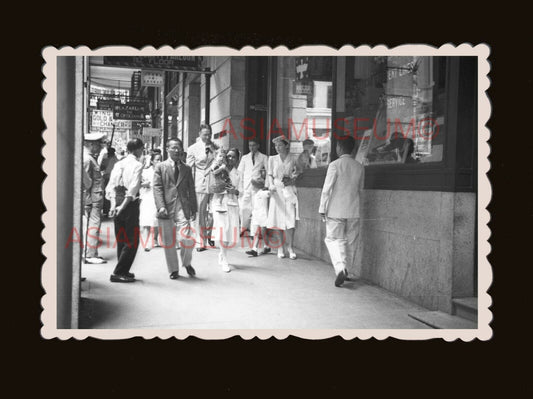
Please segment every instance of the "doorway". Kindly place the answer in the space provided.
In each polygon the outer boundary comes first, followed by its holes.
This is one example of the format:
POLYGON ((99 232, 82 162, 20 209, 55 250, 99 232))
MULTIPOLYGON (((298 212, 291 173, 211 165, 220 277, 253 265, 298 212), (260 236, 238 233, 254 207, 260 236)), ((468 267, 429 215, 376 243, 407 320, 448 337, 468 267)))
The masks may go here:
POLYGON ((270 147, 268 138, 269 120, 269 103, 270 97, 269 92, 271 79, 269 72, 269 67, 271 63, 269 57, 246 57, 246 73, 245 82, 246 86, 245 99, 245 127, 243 130, 244 143, 243 148, 243 154, 249 153, 249 149, 246 141, 255 138, 258 142, 260 147, 259 151, 268 155, 275 152, 270 151, 270 147))

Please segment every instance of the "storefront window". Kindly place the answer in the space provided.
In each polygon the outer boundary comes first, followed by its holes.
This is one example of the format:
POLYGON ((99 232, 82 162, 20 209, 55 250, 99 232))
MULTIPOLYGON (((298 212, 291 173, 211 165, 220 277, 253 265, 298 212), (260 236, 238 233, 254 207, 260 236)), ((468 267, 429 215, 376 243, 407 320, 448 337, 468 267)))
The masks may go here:
POLYGON ((291 140, 291 153, 298 154, 305 160, 304 164, 306 168, 318 168, 327 166, 331 159, 332 89, 332 57, 278 57, 276 61, 275 112, 271 131, 274 136, 277 130, 291 140))
POLYGON ((399 56, 381 57, 345 57, 344 125, 360 144, 355 158, 367 165, 394 164, 410 164, 442 161, 444 144, 445 80, 446 57, 399 56))

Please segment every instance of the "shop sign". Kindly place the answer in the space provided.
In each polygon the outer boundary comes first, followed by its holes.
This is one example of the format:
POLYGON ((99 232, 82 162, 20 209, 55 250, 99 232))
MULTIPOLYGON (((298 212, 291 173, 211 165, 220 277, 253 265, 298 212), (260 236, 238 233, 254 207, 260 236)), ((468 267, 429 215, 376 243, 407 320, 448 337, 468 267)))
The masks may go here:
POLYGON ((145 137, 161 137, 162 133, 162 129, 160 128, 155 128, 143 127, 142 131, 142 135, 145 137))
POLYGON ((114 119, 131 120, 145 120, 146 110, 146 104, 142 103, 129 102, 125 104, 117 104, 113 109, 113 115, 114 119))
POLYGON ((202 70, 201 65, 202 57, 194 56, 104 56, 104 65, 130 67, 148 69, 173 70, 183 70, 200 71, 202 70))
POLYGON ((100 110, 105 110, 112 111, 114 107, 114 106, 118 104, 118 102, 117 100, 109 99, 98 99, 97 102, 97 109, 100 110))
POLYGON ((111 132, 114 124, 117 132, 120 131, 125 131, 131 129, 132 125, 131 121, 115 121, 113 117, 113 112, 106 110, 91 110, 90 127, 91 132, 97 131, 104 132, 111 132))
POLYGON ((145 70, 143 69, 141 74, 141 78, 142 86, 149 87, 160 87, 163 85, 164 81, 164 71, 152 70, 145 70))
POLYGON ((313 82, 309 81, 307 82, 296 82, 295 87, 295 94, 298 95, 307 95, 312 94, 313 90, 313 82))

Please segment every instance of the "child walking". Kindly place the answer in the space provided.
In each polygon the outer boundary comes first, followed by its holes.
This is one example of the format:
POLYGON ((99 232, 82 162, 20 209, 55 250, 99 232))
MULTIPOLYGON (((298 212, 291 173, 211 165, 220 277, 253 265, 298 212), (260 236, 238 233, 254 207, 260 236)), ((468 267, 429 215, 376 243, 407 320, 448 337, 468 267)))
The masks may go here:
POLYGON ((265 186, 265 181, 263 177, 255 179, 251 179, 251 183, 256 192, 252 197, 252 209, 251 228, 250 232, 254 234, 252 250, 246 251, 246 254, 254 256, 258 256, 258 251, 260 236, 263 240, 263 254, 269 253, 271 250, 267 243, 266 229, 268 214, 268 208, 270 195, 270 191, 265 186))

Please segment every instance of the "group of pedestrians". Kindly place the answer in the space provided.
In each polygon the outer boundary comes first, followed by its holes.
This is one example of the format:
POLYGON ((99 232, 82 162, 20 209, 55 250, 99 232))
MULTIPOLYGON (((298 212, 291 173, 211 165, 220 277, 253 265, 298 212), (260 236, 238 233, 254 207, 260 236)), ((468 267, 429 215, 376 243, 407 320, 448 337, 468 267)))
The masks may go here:
MULTIPOLYGON (((218 263, 224 272, 232 271, 228 255, 228 248, 232 248, 242 235, 252 238, 251 247, 245 252, 253 258, 276 249, 278 258, 297 259, 293 244, 299 212, 298 198, 295 182, 304 169, 317 166, 307 150, 299 157, 290 153, 290 141, 283 136, 276 137, 273 141, 277 154, 269 157, 259 151, 259 142, 248 140, 249 152, 241 158, 239 150, 219 148, 211 139, 212 133, 209 125, 201 125, 197 142, 190 146, 185 154, 182 141, 176 138, 169 139, 166 144, 168 159, 163 161, 160 153, 153 154, 143 162, 144 143, 138 138, 127 143, 128 155, 114 163, 106 186, 103 178, 102 165, 96 160, 104 138, 97 134, 86 134, 84 154, 84 195, 86 207, 86 263, 106 263, 97 253, 99 238, 96 234, 88 234, 92 227, 99 230, 102 205, 105 196, 109 201, 109 217, 113 218, 117 245, 117 264, 110 278, 111 282, 135 282, 135 275, 130 271, 140 242, 148 245, 151 236, 155 247, 163 246, 169 277, 174 280, 180 277, 180 269, 184 269, 189 276, 196 276, 196 271, 192 265, 193 251, 201 252, 219 247, 218 263), (146 242, 138 238, 140 225, 146 242)), ((355 143, 352 137, 348 137, 337 144, 338 159, 329 165, 318 211, 326 225, 326 242, 336 274, 335 285, 340 287, 347 277, 346 266, 353 262, 355 245, 359 232, 359 193, 362 187, 363 167, 351 156, 355 143)), ((145 250, 149 251, 153 247, 146 245, 145 250)))

